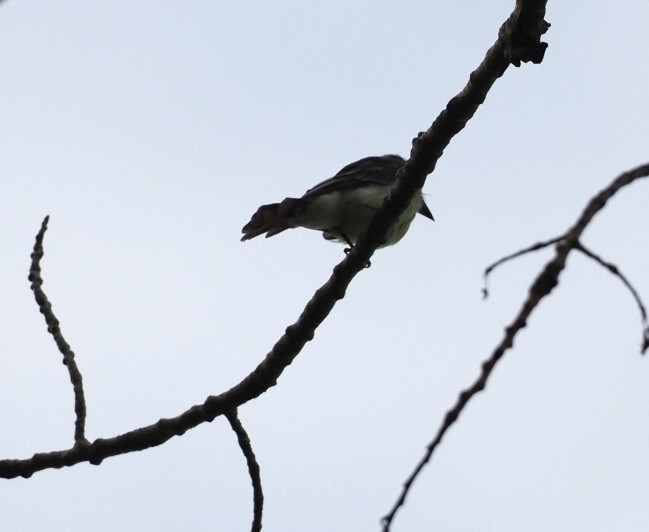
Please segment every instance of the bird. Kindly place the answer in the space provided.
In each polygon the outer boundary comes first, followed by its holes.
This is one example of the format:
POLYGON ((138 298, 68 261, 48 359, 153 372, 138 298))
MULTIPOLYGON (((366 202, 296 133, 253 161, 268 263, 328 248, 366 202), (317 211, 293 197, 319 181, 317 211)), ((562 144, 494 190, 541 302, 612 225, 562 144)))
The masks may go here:
MULTIPOLYGON (((398 170, 407 162, 398 154, 366 157, 347 165, 331 178, 325 180, 311 188, 300 198, 286 198, 280 202, 260 206, 242 230, 243 235, 240 241, 246 241, 265 233, 266 238, 276 235, 288 229, 300 227, 321 231, 327 241, 346 243, 352 248, 368 227, 375 213, 381 206, 395 184, 398 170)), ((383 247, 395 244, 404 237, 417 212, 434 221, 433 216, 423 198, 421 191, 417 192, 408 207, 391 226, 384 242, 378 247, 383 247)))

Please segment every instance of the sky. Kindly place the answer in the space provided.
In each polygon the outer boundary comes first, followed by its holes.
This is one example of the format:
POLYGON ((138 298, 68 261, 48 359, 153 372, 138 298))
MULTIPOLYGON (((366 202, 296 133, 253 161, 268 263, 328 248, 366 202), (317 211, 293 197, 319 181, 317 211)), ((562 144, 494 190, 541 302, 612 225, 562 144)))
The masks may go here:
MULTIPOLYGON (((344 255, 342 246, 326 242, 316 231, 292 230, 267 240, 239 241, 241 228, 259 205, 298 195, 360 157, 393 153, 407 156, 412 138, 430 124, 481 61, 515 1, 473 2, 165 2, 8 0, 0 4, 0 250, 0 394, 1 458, 20 458, 73 445, 73 398, 68 376, 34 302, 27 279, 32 244, 44 215, 51 215, 42 264, 44 285, 83 375, 88 412, 87 437, 110 437, 179 413, 231 387, 252 371, 344 255)), ((265 496, 264 531, 375 531, 460 390, 471 384, 526 296, 529 285, 551 255, 550 249, 505 265, 490 277, 490 299, 481 300, 482 270, 500 257, 535 242, 561 235, 575 220, 588 200, 621 172, 649 161, 649 77, 646 40, 647 1, 548 4, 548 50, 542 64, 508 69, 470 123, 451 143, 423 188, 436 222, 418 216, 400 244, 378 251, 275 387, 239 411, 260 463, 265 496)), ((449 432, 394 522, 393 531, 649 530, 649 360, 639 355, 641 327, 638 309, 620 281, 583 256, 571 255, 557 291, 538 308, 488 383, 449 432)), ((0 529, 13 531, 250 530, 252 495, 246 466, 227 421, 219 417, 156 449, 0 482, 0 529)), ((583 244, 620 267, 649 304, 648 183, 641 180, 616 196, 586 232, 583 244)))

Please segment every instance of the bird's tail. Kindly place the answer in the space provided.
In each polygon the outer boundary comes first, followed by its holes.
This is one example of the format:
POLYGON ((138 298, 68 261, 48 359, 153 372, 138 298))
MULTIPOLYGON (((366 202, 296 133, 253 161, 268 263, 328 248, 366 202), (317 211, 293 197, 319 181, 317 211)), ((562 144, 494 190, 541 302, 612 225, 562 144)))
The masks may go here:
POLYGON ((241 241, 248 240, 260 235, 266 233, 266 238, 273 236, 287 229, 294 227, 291 223, 291 219, 298 210, 301 204, 301 200, 294 198, 286 198, 280 203, 262 205, 253 215, 251 219, 242 229, 243 234, 241 241))

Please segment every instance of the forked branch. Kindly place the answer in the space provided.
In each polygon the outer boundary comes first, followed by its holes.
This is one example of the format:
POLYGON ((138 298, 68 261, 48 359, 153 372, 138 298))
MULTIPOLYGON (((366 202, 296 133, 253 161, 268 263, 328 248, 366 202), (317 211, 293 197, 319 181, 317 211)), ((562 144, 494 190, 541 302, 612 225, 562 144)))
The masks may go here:
MULTIPOLYGON (((540 41, 550 25, 544 21, 545 0, 517 0, 515 10, 500 29, 498 38, 461 92, 452 99, 427 131, 419 134, 414 141, 410 159, 400 171, 398 181, 390 196, 376 214, 369 228, 342 262, 335 267, 329 280, 317 290, 295 323, 289 326, 260 364, 238 384, 218 395, 208 397, 203 404, 195 405, 176 417, 161 419, 157 422, 111 438, 97 439, 88 444, 78 445, 66 450, 35 454, 30 459, 14 460, 0 460, 0 477, 29 476, 44 469, 70 466, 83 461, 98 464, 105 458, 161 445, 172 437, 180 435, 202 423, 208 422, 257 397, 276 384, 279 377, 312 338, 316 329, 326 318, 338 300, 343 299, 348 285, 359 272, 364 270, 374 251, 384 240, 390 226, 404 210, 434 168, 443 151, 457 133, 462 130, 484 100, 491 87, 511 64, 518 65, 524 61, 541 62, 547 45, 540 41)), ((83 441, 83 430, 79 430, 76 441, 83 441)), ((75 382, 81 383, 75 373, 75 382)))
MULTIPOLYGON (((484 389, 491 374, 500 360, 508 350, 512 348, 516 335, 526 326, 529 318, 542 299, 549 295, 559 282, 559 276, 565 267, 568 255, 574 250, 586 252, 579 240, 585 229, 592 221, 595 216, 618 191, 637 180, 649 176, 649 164, 645 164, 621 175, 589 201, 576 223, 561 237, 536 244, 502 259, 487 269, 487 273, 491 271, 499 264, 516 257, 555 244, 555 256, 543 268, 531 286, 527 297, 514 319, 506 329, 503 337, 490 356, 483 362, 480 374, 475 382, 460 393, 455 404, 448 410, 436 434, 427 447, 425 453, 404 483, 401 493, 390 511, 382 520, 384 532, 388 531, 400 507, 404 505, 407 496, 414 482, 432 457, 444 436, 459 417, 473 397, 484 389)), ((618 271, 618 276, 630 288, 640 305, 644 328, 641 352, 644 353, 649 347, 649 335, 644 308, 635 290, 618 271)), ((608 267, 605 262, 590 253, 591 257, 608 267)))

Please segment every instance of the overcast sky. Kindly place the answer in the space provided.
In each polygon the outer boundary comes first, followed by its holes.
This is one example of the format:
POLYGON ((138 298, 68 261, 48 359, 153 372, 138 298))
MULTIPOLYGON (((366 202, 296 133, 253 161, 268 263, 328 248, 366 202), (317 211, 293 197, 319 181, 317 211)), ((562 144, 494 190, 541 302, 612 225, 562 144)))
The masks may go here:
MULTIPOLYGON (((173 2, 8 0, 0 4, 0 250, 0 458, 27 458, 34 453, 69 448, 73 442, 73 396, 67 375, 26 282, 31 248, 43 216, 51 215, 43 263, 44 286, 83 374, 88 408, 88 438, 109 437, 177 414, 238 382, 256 366, 344 254, 315 231, 292 230, 272 238, 239 243, 240 229, 259 205, 298 195, 361 156, 408 152, 412 137, 426 129, 480 61, 516 2, 173 2)), ((574 221, 589 198, 621 172, 649 160, 649 83, 646 0, 549 3, 546 60, 507 70, 465 130, 454 139, 424 187, 436 223, 419 216, 399 245, 379 251, 275 387, 239 411, 259 459, 266 498, 264 531, 375 531, 459 391, 471 383, 523 300, 531 281, 551 255, 549 250, 502 267, 491 277, 491 298, 481 301, 482 271, 491 262, 526 245, 561 234, 574 221)), ((450 431, 395 521, 394 531, 649 530, 649 361, 639 355, 641 329, 638 309, 619 281, 582 256, 571 256, 557 291, 536 312, 481 394, 450 431)), ((253 503, 246 466, 227 422, 220 418, 151 450, 0 483, 0 529, 14 531, 249 530, 253 503)), ((639 182, 616 196, 587 232, 583 243, 619 266, 649 303, 649 182, 639 182)))

